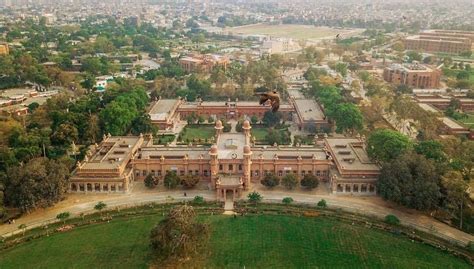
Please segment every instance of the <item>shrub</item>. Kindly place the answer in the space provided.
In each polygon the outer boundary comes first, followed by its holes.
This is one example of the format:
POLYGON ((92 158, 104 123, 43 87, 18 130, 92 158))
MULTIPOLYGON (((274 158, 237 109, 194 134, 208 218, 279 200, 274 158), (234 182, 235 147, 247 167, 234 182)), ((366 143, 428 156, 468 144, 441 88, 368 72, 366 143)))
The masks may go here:
POLYGON ((390 214, 386 216, 384 220, 385 222, 386 223, 392 225, 398 225, 400 224, 400 220, 394 215, 390 214))
POLYGON ((468 251, 471 251, 469 252, 474 253, 474 241, 470 241, 467 246, 468 251))
POLYGON ((148 174, 144 180, 144 184, 146 187, 151 189, 156 187, 158 185, 159 181, 159 179, 153 175, 152 174, 148 174))
POLYGON ((280 179, 276 176, 272 174, 267 174, 264 179, 261 180, 261 184, 269 188, 272 188, 279 185, 280 181, 280 179))
POLYGON ((181 184, 186 188, 192 188, 198 184, 200 178, 197 176, 188 175, 184 177, 183 177, 181 181, 181 184))
POLYGON ((282 203, 286 204, 287 205, 288 205, 294 202, 293 198, 289 197, 286 197, 282 199, 282 203))
POLYGON ((290 190, 294 189, 297 185, 298 184, 298 180, 294 174, 287 174, 289 175, 285 175, 282 179, 281 184, 285 187, 290 190))
POLYGON ((312 189, 316 188, 319 184, 319 182, 317 178, 314 175, 310 174, 306 174, 301 181, 301 183, 300 183, 302 187, 308 189, 312 189))
POLYGON ((248 197, 249 202, 251 202, 255 204, 259 203, 263 198, 258 192, 254 191, 255 192, 249 193, 247 197, 248 197))
POLYGON ((165 176, 164 179, 164 184, 167 188, 172 189, 176 188, 180 182, 180 180, 175 171, 168 171, 165 176))
POLYGON ((197 204, 201 204, 204 203, 204 198, 201 196, 195 196, 193 200, 193 203, 197 204))
POLYGON ((326 200, 322 199, 317 203, 317 206, 321 208, 325 208, 327 207, 327 203, 326 200))

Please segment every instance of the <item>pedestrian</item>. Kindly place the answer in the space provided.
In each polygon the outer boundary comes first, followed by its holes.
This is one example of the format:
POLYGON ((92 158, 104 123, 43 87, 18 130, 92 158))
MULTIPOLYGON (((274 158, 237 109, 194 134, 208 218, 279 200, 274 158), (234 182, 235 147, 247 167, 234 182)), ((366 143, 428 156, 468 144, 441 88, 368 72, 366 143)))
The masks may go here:
POLYGON ((184 197, 187 197, 187 193, 185 191, 184 193, 184 197))

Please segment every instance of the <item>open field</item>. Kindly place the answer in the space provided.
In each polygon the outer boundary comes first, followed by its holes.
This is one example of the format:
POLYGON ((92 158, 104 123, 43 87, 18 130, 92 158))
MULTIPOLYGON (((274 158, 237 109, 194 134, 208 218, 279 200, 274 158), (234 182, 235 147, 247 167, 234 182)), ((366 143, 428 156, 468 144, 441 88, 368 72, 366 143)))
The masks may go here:
MULTIPOLYGON (((210 223, 211 235, 208 246, 201 251, 199 260, 191 262, 194 268, 377 268, 460 268, 471 268, 468 264, 462 260, 424 244, 409 241, 405 237, 342 222, 325 217, 310 218, 276 215, 257 215, 234 218, 227 216, 201 216, 202 221, 210 223)), ((59 233, 31 241, 0 253, 0 268, 148 268, 150 257, 148 236, 151 229, 162 217, 155 215, 132 217, 125 219, 115 219, 107 223, 84 226, 69 232, 59 233)))
POLYGON ((317 27, 310 25, 304 25, 284 24, 280 25, 258 24, 250 25, 230 28, 229 31, 235 34, 240 34, 255 35, 259 34, 264 35, 269 35, 275 37, 280 37, 298 39, 317 39, 334 38, 338 33, 342 36, 347 37, 357 33, 361 33, 363 29, 350 30, 344 29, 337 29, 326 27, 317 27))

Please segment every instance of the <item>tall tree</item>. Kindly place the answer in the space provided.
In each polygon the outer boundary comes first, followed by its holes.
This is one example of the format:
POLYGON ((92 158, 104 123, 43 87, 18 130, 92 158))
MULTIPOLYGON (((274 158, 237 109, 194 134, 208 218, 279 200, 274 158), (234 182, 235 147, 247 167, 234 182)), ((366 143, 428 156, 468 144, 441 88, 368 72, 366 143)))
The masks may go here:
POLYGON ((367 151, 369 156, 374 159, 381 162, 387 162, 392 160, 396 158, 409 150, 411 146, 410 140, 405 136, 395 131, 390 130, 386 129, 380 129, 375 131, 369 136, 368 141, 368 146, 367 151))
POLYGON ((383 198, 408 207, 420 210, 427 210, 435 208, 439 203, 441 196, 439 185, 440 178, 432 161, 428 160, 423 156, 415 153, 410 152, 399 156, 396 158, 383 164, 377 185, 379 193, 383 198))
POLYGON ((208 226, 197 222, 196 214, 192 206, 182 205, 172 209, 168 215, 162 220, 151 230, 150 239, 152 248, 157 257, 160 262, 167 262, 176 261, 183 258, 188 258, 193 255, 196 254, 206 241, 208 234, 208 226))

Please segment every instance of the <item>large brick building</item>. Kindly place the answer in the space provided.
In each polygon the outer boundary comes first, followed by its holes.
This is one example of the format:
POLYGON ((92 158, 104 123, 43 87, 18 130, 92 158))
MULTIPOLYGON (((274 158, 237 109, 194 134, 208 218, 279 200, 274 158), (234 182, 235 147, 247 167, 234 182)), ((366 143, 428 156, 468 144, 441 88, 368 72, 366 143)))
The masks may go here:
POLYGON ((438 88, 440 85, 441 71, 437 69, 433 69, 424 65, 415 63, 413 64, 393 64, 385 68, 383 73, 383 77, 385 81, 398 85, 402 84, 414 88, 438 88))
POLYGON ((229 57, 213 54, 192 54, 179 59, 179 65, 186 71, 190 73, 195 72, 210 72, 214 67, 219 66, 225 70, 230 62, 229 57))
MULTIPOLYGON (((270 104, 260 105, 255 101, 240 101, 236 100, 220 101, 207 101, 189 102, 179 99, 159 99, 151 107, 149 113, 152 123, 158 126, 160 130, 173 129, 177 122, 192 115, 201 116, 206 119, 210 117, 229 119, 238 119, 255 116, 261 120, 265 113, 271 109, 270 104)), ((315 130, 330 129, 331 125, 324 114, 322 109, 316 101, 312 100, 290 98, 290 102, 286 104, 281 104, 279 110, 285 120, 295 120, 298 124, 299 128, 314 132, 315 130)))
POLYGON ((100 144, 91 148, 85 160, 78 166, 71 179, 69 188, 70 192, 126 192, 132 189, 134 181, 143 181, 146 176, 151 174, 162 179, 169 171, 174 171, 179 176, 199 176, 202 182, 207 182, 209 188, 215 190, 218 199, 225 199, 228 194, 237 199, 243 190, 249 189, 254 184, 258 184, 268 173, 281 177, 293 173, 299 180, 307 174, 313 174, 321 181, 328 182, 333 193, 340 194, 349 194, 372 195, 376 193, 376 181, 379 174, 379 167, 368 159, 365 149, 365 138, 337 138, 317 137, 314 146, 256 146, 251 143, 251 126, 247 120, 243 125, 243 133, 222 133, 222 122, 217 121, 215 126, 216 134, 216 143, 211 146, 168 146, 154 145, 152 136, 126 137, 117 137, 105 136, 100 144))
POLYGON ((413 50, 429 52, 440 52, 457 54, 468 51, 471 51, 474 38, 474 32, 462 31, 434 30, 422 31, 419 35, 411 36, 407 37, 404 41, 405 47, 408 50, 413 50))

